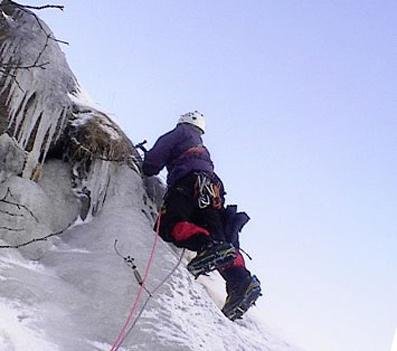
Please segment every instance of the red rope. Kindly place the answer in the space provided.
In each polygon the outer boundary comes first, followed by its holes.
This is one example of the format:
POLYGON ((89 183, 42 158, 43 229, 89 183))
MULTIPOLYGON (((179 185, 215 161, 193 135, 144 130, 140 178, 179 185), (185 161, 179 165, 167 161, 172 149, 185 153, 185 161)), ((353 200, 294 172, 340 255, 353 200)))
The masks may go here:
POLYGON ((142 284, 141 284, 136 297, 135 298, 131 308, 128 316, 125 322, 110 351, 117 351, 123 343, 127 336, 126 332, 129 324, 134 323, 134 319, 133 318, 136 312, 138 305, 140 299, 143 293, 146 281, 151 267, 154 259, 155 252, 159 239, 159 235, 160 221, 161 215, 159 214, 156 227, 156 234, 155 238, 149 258, 146 266, 142 284))

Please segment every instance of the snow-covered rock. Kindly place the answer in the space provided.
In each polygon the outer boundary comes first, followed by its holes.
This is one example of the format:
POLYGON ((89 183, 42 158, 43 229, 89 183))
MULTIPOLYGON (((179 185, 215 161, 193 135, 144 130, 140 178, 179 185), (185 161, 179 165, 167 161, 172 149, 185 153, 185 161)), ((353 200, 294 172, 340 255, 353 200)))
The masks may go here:
POLYGON ((71 105, 68 94, 76 91, 77 85, 76 79, 68 66, 64 55, 49 28, 31 12, 13 5, 7 1, 3 1, 0 9, 3 15, 0 19, 0 26, 2 33, 0 37, 0 61, 3 68, 3 73, 0 77, 0 102, 2 115, 6 111, 6 116, 0 116, 7 119, 7 132, 16 139, 19 145, 28 152, 28 158, 24 170, 24 177, 28 178, 33 176, 38 166, 42 164, 50 147, 57 143, 66 124, 71 105))
POLYGON ((109 162, 127 165, 139 173, 140 158, 131 142, 117 125, 105 114, 97 109, 84 92, 77 82, 67 63, 64 55, 55 36, 46 25, 34 13, 5 0, 0 6, 0 81, 0 134, 7 133, 26 154, 21 169, 17 167, 14 174, 37 181, 43 176, 43 166, 46 159, 54 157, 67 160, 71 164, 72 181, 75 192, 83 203, 81 217, 85 218, 96 213, 101 207, 105 196, 111 167, 109 162))
POLYGON ((3 133, 5 134, 0 135, 0 182, 2 182, 6 179, 11 175, 14 174, 18 175, 22 173, 27 156, 27 152, 20 148, 16 141, 9 136, 10 135, 3 133))

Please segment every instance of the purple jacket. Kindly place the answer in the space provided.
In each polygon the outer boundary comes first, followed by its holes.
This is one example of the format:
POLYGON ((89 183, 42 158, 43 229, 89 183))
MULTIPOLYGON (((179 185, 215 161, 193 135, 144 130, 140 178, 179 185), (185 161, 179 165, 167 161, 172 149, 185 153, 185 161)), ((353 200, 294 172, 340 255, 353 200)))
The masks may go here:
POLYGON ((176 128, 160 137, 156 142, 152 149, 147 152, 142 167, 143 173, 148 176, 157 175, 165 166, 168 172, 167 181, 168 186, 172 186, 179 180, 193 171, 203 171, 211 173, 214 171, 214 166, 209 153, 202 143, 201 132, 195 127, 186 123, 178 124, 176 128))

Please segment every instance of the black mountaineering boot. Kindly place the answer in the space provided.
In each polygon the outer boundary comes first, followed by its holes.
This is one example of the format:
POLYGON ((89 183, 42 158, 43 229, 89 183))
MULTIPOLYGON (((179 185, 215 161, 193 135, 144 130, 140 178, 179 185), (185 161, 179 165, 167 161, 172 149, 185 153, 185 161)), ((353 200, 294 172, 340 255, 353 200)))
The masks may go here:
POLYGON ((251 306, 255 304, 256 300, 261 296, 261 289, 260 282, 255 275, 250 277, 237 286, 228 286, 227 289, 228 295, 224 306, 222 310, 226 317, 233 321, 237 319, 241 319, 243 315, 251 306))
POLYGON ((191 274, 193 274, 196 279, 199 275, 208 273, 216 269, 224 267, 232 263, 237 256, 237 251, 235 247, 230 243, 222 242, 217 243, 212 243, 203 250, 199 252, 195 258, 193 258, 187 266, 187 268, 191 274))

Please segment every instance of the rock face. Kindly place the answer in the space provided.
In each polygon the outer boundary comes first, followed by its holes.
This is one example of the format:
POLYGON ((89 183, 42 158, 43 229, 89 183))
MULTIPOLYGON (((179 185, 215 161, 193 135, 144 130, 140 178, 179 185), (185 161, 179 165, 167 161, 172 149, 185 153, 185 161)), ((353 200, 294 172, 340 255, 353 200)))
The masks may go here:
MULTIPOLYGON (((69 68, 53 34, 35 14, 8 0, 0 0, 0 313, 0 351, 78 351, 109 350, 122 326, 139 288, 132 271, 115 252, 114 243, 118 238, 120 253, 134 256, 136 265, 142 273, 155 239, 152 226, 165 187, 156 179, 142 179, 140 172, 140 158, 129 139, 111 119, 82 98, 82 91, 69 68)), ((255 350, 280 351, 297 350, 269 335, 249 311, 244 321, 233 323, 226 319, 205 288, 206 280, 194 281, 188 274, 184 262, 153 297, 135 327, 126 339, 122 350, 194 351, 255 350)), ((160 241, 155 252, 155 259, 147 283, 147 289, 153 289, 175 266, 180 252, 160 241)))
POLYGON ((16 6, 7 1, 2 1, 0 15, 0 62, 3 69, 0 79, 0 106, 2 133, 6 132, 17 141, 21 148, 28 152, 28 158, 23 171, 23 177, 28 178, 34 177, 35 173, 42 165, 50 148, 54 146, 60 139, 68 121, 72 107, 69 95, 77 92, 78 88, 77 81, 68 66, 64 55, 49 28, 30 11, 16 6))
MULTIPOLYGON (((83 97, 82 90, 70 69, 54 35, 46 25, 33 12, 6 0, 0 4, 0 134, 8 135, 16 147, 25 152, 22 170, 20 165, 14 170, 14 174, 37 181, 41 178, 43 166, 48 158, 56 157, 67 161, 71 166, 73 188, 76 194, 81 200, 81 217, 95 215, 101 207, 104 199, 109 178, 110 163, 126 164, 139 173, 139 156, 130 141, 116 124, 105 114, 91 106, 83 97)), ((8 147, 4 144, 0 153, 7 153, 8 147)), ((3 172, 3 177, 11 170, 7 165, 7 172, 3 172)))

